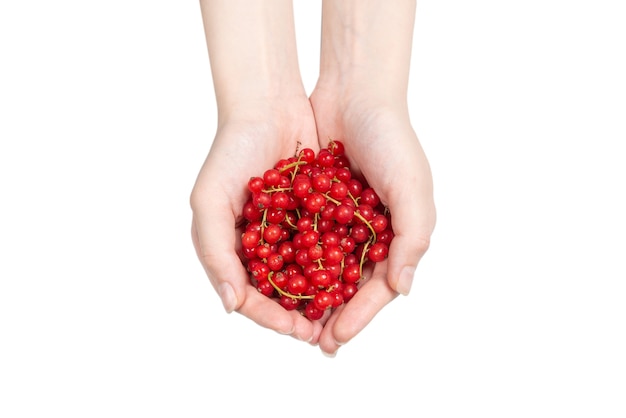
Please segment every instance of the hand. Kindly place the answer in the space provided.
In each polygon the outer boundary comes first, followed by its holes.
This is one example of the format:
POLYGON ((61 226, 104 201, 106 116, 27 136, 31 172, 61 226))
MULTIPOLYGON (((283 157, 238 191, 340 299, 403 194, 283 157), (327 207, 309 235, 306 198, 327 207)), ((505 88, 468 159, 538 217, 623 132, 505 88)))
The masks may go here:
POLYGON ((395 237, 390 246, 387 260, 377 263, 360 289, 347 305, 339 308, 328 318, 319 340, 320 348, 327 353, 332 353, 360 332, 382 308, 400 293, 405 294, 409 292, 417 264, 428 247, 435 221, 431 174, 427 160, 409 120, 407 93, 413 30, 416 5, 415 0, 400 0, 390 3, 383 0, 362 1, 356 0, 322 0, 322 38, 319 80, 310 99, 314 112, 320 145, 324 147, 329 138, 342 141, 353 168, 359 171, 389 208, 395 237))
POLYGON ((241 229, 236 227, 240 223, 241 209, 249 196, 246 186, 250 177, 260 175, 282 158, 293 156, 299 140, 302 146, 318 150, 316 131, 311 108, 305 94, 288 99, 284 97, 276 107, 263 102, 253 111, 243 111, 240 106, 236 116, 220 123, 211 149, 199 174, 191 196, 191 203, 193 211, 192 238, 198 256, 213 286, 221 298, 227 312, 237 311, 262 326, 312 343, 316 342, 322 327, 320 323, 310 321, 295 311, 288 311, 272 300, 261 294, 250 283, 249 274, 244 267, 239 256, 241 229))
POLYGON ((191 204, 193 212, 192 237, 199 258, 212 284, 219 295, 227 312, 237 311, 260 325, 315 344, 321 331, 320 323, 312 323, 297 313, 284 310, 280 305, 259 293, 250 283, 249 276, 238 255, 241 231, 237 226, 247 195, 246 185, 250 177, 260 175, 279 160, 294 155, 299 140, 302 147, 318 148, 313 114, 303 86, 298 66, 292 0, 200 0, 218 111, 218 128, 212 147, 198 177, 191 196, 191 204))
POLYGON ((362 99, 351 101, 343 100, 333 94, 336 89, 317 89, 310 98, 314 110, 319 138, 324 140, 320 146, 325 147, 329 137, 343 142, 353 169, 359 172, 377 192, 383 203, 389 208, 395 236, 390 247, 388 259, 375 265, 374 269, 368 273, 366 281, 348 304, 336 310, 326 322, 319 340, 320 348, 327 353, 332 353, 359 333, 383 307, 399 294, 408 294, 418 262, 428 248, 430 239, 435 223, 435 209, 433 200, 432 179, 428 162, 409 120, 408 112, 400 106, 391 106, 362 99))

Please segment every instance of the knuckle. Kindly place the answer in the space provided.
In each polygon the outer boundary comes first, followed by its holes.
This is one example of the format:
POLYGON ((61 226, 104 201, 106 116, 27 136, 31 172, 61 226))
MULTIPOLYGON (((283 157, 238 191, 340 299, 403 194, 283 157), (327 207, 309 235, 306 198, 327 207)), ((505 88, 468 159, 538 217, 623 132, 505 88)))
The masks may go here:
POLYGON ((431 243, 430 237, 420 236, 416 238, 415 239, 415 247, 416 251, 420 254, 423 254, 427 252, 430 247, 430 243, 431 243))

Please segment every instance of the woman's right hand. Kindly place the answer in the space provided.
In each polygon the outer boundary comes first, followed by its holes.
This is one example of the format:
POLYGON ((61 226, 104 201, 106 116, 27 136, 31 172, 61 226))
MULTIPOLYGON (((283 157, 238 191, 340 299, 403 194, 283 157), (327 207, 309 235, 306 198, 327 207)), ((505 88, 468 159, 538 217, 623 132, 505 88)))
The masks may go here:
POLYGON ((236 311, 264 327, 315 344, 322 328, 320 322, 311 322, 296 311, 288 311, 274 301, 261 294, 250 282, 249 275, 240 258, 241 216, 243 206, 248 199, 249 193, 246 186, 250 177, 259 176, 281 159, 293 156, 298 146, 319 149, 313 115, 308 98, 304 95, 294 95, 293 99, 283 98, 279 104, 261 103, 252 111, 243 111, 244 105, 220 123, 212 146, 198 176, 191 195, 191 205, 193 213, 192 228, 192 238, 198 257, 227 312, 236 311))

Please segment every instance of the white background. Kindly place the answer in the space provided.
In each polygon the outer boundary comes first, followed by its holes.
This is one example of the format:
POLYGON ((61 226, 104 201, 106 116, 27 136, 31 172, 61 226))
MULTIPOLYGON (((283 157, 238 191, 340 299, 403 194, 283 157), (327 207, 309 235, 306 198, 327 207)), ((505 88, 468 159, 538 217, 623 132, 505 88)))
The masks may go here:
MULTIPOLYGON (((0 16, 0 417, 155 417, 290 416, 505 417, 626 417, 626 151, 626 16, 622 1, 418 1, 409 101, 414 125, 433 166, 439 219, 430 250, 418 268, 412 293, 393 302, 358 336, 330 360, 317 349, 259 327, 238 314, 226 315, 197 260, 190 241, 188 195, 216 130, 216 111, 198 1, 116 0, 108 1, 2 1, 0 16)), ((302 73, 309 92, 316 80, 319 49, 320 1, 295 0, 302 73)))

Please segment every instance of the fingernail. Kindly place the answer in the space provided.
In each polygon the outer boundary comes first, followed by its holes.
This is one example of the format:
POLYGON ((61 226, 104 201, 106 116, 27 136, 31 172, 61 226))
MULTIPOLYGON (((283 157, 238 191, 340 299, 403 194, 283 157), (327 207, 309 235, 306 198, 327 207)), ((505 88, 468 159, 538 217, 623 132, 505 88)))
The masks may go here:
POLYGON ((413 280, 416 268, 411 266, 407 266, 402 269, 397 285, 397 291, 405 296, 409 294, 413 280))
POLYGON ((294 334, 295 329, 292 329, 292 331, 286 334, 289 334, 300 341, 306 342, 307 343, 311 343, 311 342, 313 339, 313 335, 311 335, 305 339, 302 335, 295 333, 294 334))
POLYGON ((295 338, 300 339, 300 337, 296 335, 293 335, 294 331, 294 329, 293 327, 288 330, 284 331, 285 330, 276 330, 276 332, 282 335, 287 335, 292 336, 295 338))
POLYGON ((224 308, 227 313, 231 313, 235 308, 237 304, 237 300, 233 287, 228 283, 221 283, 218 288, 218 293, 222 301, 224 308))
POLYGON ((336 357, 337 351, 333 352, 334 353, 329 353, 322 350, 323 355, 329 358, 333 358, 336 357))

